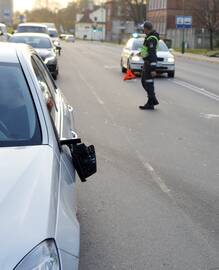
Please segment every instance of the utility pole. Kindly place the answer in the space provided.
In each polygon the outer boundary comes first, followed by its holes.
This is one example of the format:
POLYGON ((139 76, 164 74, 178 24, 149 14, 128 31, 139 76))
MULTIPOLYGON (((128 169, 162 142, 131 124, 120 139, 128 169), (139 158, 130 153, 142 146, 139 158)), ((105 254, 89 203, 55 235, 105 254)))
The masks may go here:
POLYGON ((182 36, 183 34, 182 41, 182 54, 186 53, 185 52, 185 0, 181 0, 183 1, 182 5, 183 3, 183 23, 182 36))

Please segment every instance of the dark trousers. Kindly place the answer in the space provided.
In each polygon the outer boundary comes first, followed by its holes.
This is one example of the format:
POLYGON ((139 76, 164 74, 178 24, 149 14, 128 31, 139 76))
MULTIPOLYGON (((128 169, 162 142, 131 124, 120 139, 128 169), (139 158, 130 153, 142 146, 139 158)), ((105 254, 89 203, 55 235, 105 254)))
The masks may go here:
POLYGON ((150 65, 149 62, 145 61, 144 66, 142 71, 142 75, 141 79, 142 85, 146 92, 147 92, 148 96, 149 103, 153 103, 153 101, 156 97, 155 95, 154 84, 154 80, 152 76, 151 75, 152 70, 150 65))

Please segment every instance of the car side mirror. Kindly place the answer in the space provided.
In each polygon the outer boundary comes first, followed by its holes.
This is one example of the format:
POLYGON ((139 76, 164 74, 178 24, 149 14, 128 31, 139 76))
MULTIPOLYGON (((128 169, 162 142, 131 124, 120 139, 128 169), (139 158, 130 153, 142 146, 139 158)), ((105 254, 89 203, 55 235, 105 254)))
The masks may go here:
POLYGON ((171 48, 170 47, 169 52, 173 53, 175 51, 171 48))
POLYGON ((86 182, 88 177, 89 177, 97 172, 97 165, 95 148, 93 145, 87 146, 83 143, 81 143, 81 139, 77 138, 75 139, 68 139, 70 140, 65 139, 61 139, 60 142, 61 145, 67 145, 70 149, 72 157, 73 164, 82 182, 86 182))

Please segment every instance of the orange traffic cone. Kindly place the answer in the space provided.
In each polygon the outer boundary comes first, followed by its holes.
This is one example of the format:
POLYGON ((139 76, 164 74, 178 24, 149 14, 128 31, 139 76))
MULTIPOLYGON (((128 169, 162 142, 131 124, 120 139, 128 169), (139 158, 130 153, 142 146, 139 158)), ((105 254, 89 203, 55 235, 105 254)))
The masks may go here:
POLYGON ((123 80, 126 81, 127 80, 131 80, 136 78, 135 74, 129 69, 128 71, 127 69, 127 72, 123 80))

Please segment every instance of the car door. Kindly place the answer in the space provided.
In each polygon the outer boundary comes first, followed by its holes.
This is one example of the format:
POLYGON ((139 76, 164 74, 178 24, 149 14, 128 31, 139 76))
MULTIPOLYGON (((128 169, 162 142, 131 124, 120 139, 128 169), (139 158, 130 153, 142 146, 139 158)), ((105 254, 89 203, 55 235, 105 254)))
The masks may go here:
MULTIPOLYGON (((60 162, 59 177, 59 207, 57 211, 57 240, 60 247, 64 250, 77 257, 79 253, 79 225, 76 216, 76 182, 75 171, 72 160, 71 152, 67 146, 63 146, 59 153, 58 152, 60 162)), ((43 96, 53 123, 54 131, 57 135, 57 140, 63 139, 61 136, 70 134, 72 139, 72 127, 69 121, 69 113, 63 111, 63 104, 64 100, 63 96, 57 88, 48 71, 45 66, 37 55, 33 55, 32 60, 32 65, 36 76, 42 91, 43 96)))

